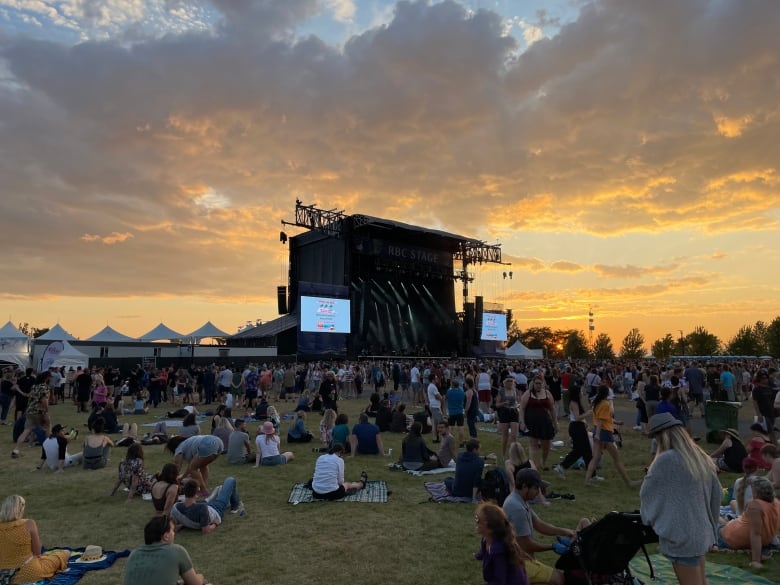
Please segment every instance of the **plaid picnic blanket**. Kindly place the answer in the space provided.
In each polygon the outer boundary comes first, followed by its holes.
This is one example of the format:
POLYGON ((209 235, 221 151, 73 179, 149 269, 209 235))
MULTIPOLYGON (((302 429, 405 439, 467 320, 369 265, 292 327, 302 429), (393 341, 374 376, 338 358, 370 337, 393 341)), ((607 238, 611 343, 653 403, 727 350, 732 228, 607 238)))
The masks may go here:
MULTIPOLYGON (((335 501, 344 502, 386 503, 388 499, 388 493, 386 481, 377 480, 379 481, 368 481, 364 489, 357 490, 357 492, 335 501)), ((304 483, 295 483, 291 491, 287 502, 296 505, 300 503, 321 502, 327 500, 314 499, 312 490, 306 487, 304 483)))
POLYGON ((445 502, 464 503, 471 503, 473 498, 467 497, 458 497, 450 495, 443 481, 439 482, 425 482, 424 485, 425 489, 430 493, 432 501, 439 503, 445 502))

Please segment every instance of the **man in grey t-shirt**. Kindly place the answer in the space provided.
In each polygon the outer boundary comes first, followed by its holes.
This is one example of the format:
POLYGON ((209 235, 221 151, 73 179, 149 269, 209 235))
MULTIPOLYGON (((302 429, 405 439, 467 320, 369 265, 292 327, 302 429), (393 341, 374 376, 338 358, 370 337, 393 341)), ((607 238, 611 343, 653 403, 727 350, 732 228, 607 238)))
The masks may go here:
POLYGON ((230 464, 237 464, 254 463, 255 458, 252 452, 248 433, 246 431, 246 421, 242 419, 237 419, 235 425, 235 429, 229 436, 227 451, 227 459, 230 464))

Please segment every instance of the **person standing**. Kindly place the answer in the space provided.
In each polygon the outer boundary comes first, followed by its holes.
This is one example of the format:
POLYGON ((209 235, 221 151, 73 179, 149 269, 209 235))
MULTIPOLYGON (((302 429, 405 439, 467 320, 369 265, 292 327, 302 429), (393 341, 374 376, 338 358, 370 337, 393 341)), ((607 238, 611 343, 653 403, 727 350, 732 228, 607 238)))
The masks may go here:
POLYGON ((673 569, 680 585, 706 585, 705 555, 716 542, 722 492, 715 465, 711 458, 695 444, 681 422, 670 413, 660 413, 650 418, 648 432, 657 442, 657 451, 640 490, 640 509, 642 520, 645 524, 650 525, 659 537, 659 551, 671 561, 673 569))
POLYGON ((452 379, 450 383, 450 387, 446 394, 446 405, 449 425, 454 426, 456 430, 458 444, 464 444, 464 432, 465 404, 466 398, 465 393, 456 379, 452 379))
POLYGON ((434 432, 433 443, 439 443, 438 428, 438 423, 442 421, 443 419, 442 405, 443 399, 436 384, 436 380, 434 376, 430 375, 427 387, 427 399, 431 414, 431 420, 434 432))
POLYGON ((21 456, 20 448, 35 428, 40 427, 47 430, 49 426, 49 397, 48 372, 43 372, 32 387, 29 393, 28 401, 25 414, 26 417, 23 431, 19 437, 10 455, 14 458, 21 456))

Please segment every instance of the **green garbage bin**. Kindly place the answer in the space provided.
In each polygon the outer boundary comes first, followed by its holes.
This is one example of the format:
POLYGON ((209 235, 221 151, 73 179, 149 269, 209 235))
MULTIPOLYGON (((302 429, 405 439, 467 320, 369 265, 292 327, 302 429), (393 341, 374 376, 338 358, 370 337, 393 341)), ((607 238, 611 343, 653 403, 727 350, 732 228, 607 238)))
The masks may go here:
POLYGON ((705 422, 707 430, 707 442, 715 444, 722 442, 722 438, 718 432, 730 428, 738 429, 738 413, 741 404, 723 401, 707 401, 705 404, 705 422))

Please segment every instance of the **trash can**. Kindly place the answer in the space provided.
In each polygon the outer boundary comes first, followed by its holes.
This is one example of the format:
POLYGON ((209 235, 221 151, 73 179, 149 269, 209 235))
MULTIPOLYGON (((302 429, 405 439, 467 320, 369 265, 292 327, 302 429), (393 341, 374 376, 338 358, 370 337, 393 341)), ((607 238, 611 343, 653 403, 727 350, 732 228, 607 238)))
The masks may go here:
POLYGON ((722 442, 722 438, 718 432, 729 428, 738 429, 738 414, 741 403, 722 401, 707 401, 705 404, 705 423, 707 431, 707 443, 717 444, 722 442))

